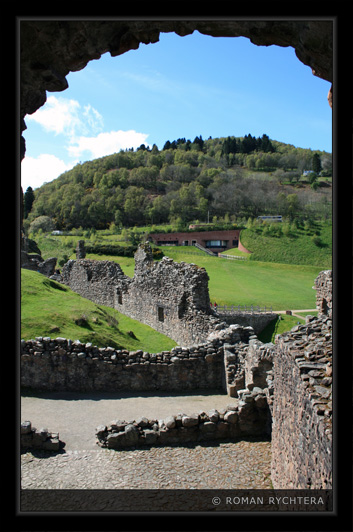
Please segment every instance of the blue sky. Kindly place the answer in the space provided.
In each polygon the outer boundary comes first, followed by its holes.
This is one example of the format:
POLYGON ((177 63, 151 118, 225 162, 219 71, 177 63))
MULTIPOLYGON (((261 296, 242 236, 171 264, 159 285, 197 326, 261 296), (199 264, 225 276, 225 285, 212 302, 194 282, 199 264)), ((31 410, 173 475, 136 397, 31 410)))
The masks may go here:
POLYGON ((69 87, 65 92, 47 93, 47 103, 32 115, 26 115, 26 156, 22 164, 22 184, 24 191, 29 186, 35 188, 55 178, 76 164, 128 148, 156 144, 160 150, 166 141, 184 137, 191 140, 202 134, 203 139, 230 136, 243 136, 249 133, 257 137, 265 133, 272 139, 292 144, 298 147, 332 151, 332 112, 327 102, 330 83, 313 76, 311 69, 297 59, 293 48, 255 46, 246 38, 214 38, 195 33, 182 38, 174 34, 161 34, 159 43, 144 45, 113 59, 108 52, 98 60, 89 62, 85 69, 67 75, 69 87))

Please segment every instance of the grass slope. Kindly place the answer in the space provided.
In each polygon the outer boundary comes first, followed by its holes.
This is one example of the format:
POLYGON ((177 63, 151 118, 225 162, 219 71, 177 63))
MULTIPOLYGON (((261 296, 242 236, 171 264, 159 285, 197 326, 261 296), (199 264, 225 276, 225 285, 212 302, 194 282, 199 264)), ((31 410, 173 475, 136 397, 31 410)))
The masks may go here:
POLYGON ((316 222, 313 228, 306 231, 303 229, 295 229, 287 236, 283 234, 279 237, 265 234, 263 230, 264 227, 255 229, 244 229, 241 233, 241 242, 251 253, 251 260, 280 263, 319 266, 321 270, 332 268, 332 225, 316 222))
POLYGON ((21 338, 28 339, 38 336, 49 336, 54 338, 58 336, 69 338, 73 340, 78 339, 82 342, 90 342, 100 347, 108 346, 133 350, 142 349, 151 353, 170 349, 177 344, 172 340, 149 327, 125 316, 111 308, 96 304, 78 295, 67 287, 47 278, 37 272, 21 269, 21 338), (136 339, 132 338, 127 332, 133 331, 136 339))
MULTIPOLYGON (((178 262, 191 262, 205 268, 210 278, 209 287, 211 301, 223 305, 238 305, 251 304, 270 307, 272 304, 273 310, 300 309, 310 309, 316 307, 316 292, 312 288, 316 277, 323 268, 308 266, 259 262, 255 261, 239 261, 222 259, 205 255, 191 255, 184 253, 185 247, 172 247, 164 246, 163 252, 178 262)), ((124 271, 123 261, 119 261, 124 271)))

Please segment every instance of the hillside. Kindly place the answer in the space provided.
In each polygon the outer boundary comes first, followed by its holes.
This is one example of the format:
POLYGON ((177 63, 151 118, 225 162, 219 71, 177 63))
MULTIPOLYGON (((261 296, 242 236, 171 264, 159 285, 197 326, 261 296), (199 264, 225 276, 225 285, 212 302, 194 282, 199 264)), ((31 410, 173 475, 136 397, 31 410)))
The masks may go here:
POLYGON ((241 243, 252 253, 248 257, 250 260, 255 261, 317 266, 323 269, 332 269, 332 224, 328 222, 317 221, 315 222, 306 222, 302 224, 290 224, 286 222, 274 224, 260 223, 257 221, 250 221, 247 228, 243 229, 241 233, 241 243))
POLYGON ((100 347, 110 346, 116 348, 124 348, 132 351, 140 349, 152 353, 168 350, 176 345, 174 341, 151 328, 119 313, 111 308, 96 304, 78 295, 65 286, 47 278, 37 272, 21 269, 21 338, 26 340, 40 336, 46 336, 54 338, 58 336, 91 343, 100 347))
POLYGON ((303 219, 330 216, 331 204, 331 154, 299 148, 270 139, 265 134, 257 139, 251 135, 203 140, 200 136, 192 141, 183 139, 166 143, 161 151, 155 144, 151 150, 142 145, 135 151, 124 151, 77 165, 56 179, 34 191, 34 201, 25 196, 25 229, 29 229, 31 222, 41 215, 50 216, 54 228, 68 230, 79 227, 105 229, 112 224, 127 227, 175 222, 186 223, 195 220, 201 221, 223 219, 233 222, 268 214, 279 214, 291 218, 295 217, 303 219), (317 171, 310 176, 302 174, 312 170, 317 171))
MULTIPOLYGON (((322 268, 313 266, 303 266, 297 265, 268 263, 248 260, 244 261, 227 260, 202 254, 196 256, 186 253, 184 247, 170 247, 162 247, 166 255, 178 262, 191 262, 205 268, 210 278, 209 285, 210 300, 220 305, 257 305, 268 308, 272 306, 273 310, 298 309, 314 309, 316 305, 316 292, 312 289, 315 279, 322 268)), ((118 260, 124 270, 123 261, 118 260)))

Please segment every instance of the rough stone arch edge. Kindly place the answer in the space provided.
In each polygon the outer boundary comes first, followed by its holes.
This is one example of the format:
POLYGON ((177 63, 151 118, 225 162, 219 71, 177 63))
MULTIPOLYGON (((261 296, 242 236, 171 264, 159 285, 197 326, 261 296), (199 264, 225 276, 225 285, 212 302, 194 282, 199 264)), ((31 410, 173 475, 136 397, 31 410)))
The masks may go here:
MULTIPOLYGON (((100 58, 103 53, 109 52, 113 57, 138 48, 141 43, 148 44, 158 42, 161 32, 173 32, 180 36, 185 36, 195 31, 215 37, 248 37, 253 44, 266 46, 273 45, 293 47, 298 58, 301 62, 311 67, 314 75, 331 82, 333 81, 333 20, 328 19, 310 20, 180 20, 109 20, 32 20, 18 19, 21 51, 20 64, 20 107, 21 133, 26 127, 24 120, 25 114, 32 114, 46 102, 46 91, 52 92, 63 91, 69 86, 66 77, 70 71, 78 71, 84 68, 89 61, 100 58)), ((20 154, 22 160, 25 154, 25 141, 21 136, 20 154)), ((330 106, 332 103, 332 86, 328 96, 330 106)))

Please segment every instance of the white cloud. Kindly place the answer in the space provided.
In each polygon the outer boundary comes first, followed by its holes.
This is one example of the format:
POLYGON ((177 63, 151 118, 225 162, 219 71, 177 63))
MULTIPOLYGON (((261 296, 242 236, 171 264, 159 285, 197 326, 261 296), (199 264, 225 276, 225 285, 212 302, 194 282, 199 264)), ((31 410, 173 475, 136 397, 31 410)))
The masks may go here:
POLYGON ((66 170, 70 169, 80 160, 84 161, 112 154, 122 149, 137 148, 142 144, 146 144, 147 134, 136 132, 136 130, 103 132, 103 117, 96 109, 89 104, 82 107, 76 100, 53 96, 49 96, 45 105, 32 115, 27 115, 26 120, 33 121, 39 124, 49 133, 60 134, 65 137, 64 143, 69 157, 64 161, 56 156, 44 153, 36 157, 25 157, 22 163, 22 185, 24 190, 29 186, 36 188, 40 186, 45 182, 50 182, 66 170), (69 162, 70 157, 75 162, 69 162))
POLYGON ((48 154, 42 154, 37 157, 25 157, 21 164, 21 183, 24 193, 30 185, 33 189, 41 186, 44 182, 50 182, 64 172, 70 169, 75 165, 77 161, 67 164, 56 156, 48 154))
POLYGON ((103 118, 101 114, 94 108, 89 104, 84 107, 84 111, 83 115, 91 132, 95 132, 97 133, 102 130, 103 126, 103 118))
POLYGON ((96 158, 111 154, 119 151, 122 149, 137 148, 142 144, 146 144, 146 140, 149 134, 140 133, 133 130, 124 131, 119 130, 117 131, 103 132, 94 137, 81 136, 76 138, 72 138, 68 150, 70 156, 78 158, 87 152, 86 157, 96 158))
POLYGON ((89 104, 85 106, 83 110, 81 106, 77 100, 69 99, 61 97, 49 96, 44 106, 31 115, 26 115, 26 121, 33 121, 39 124, 48 132, 53 132, 56 134, 63 134, 70 137, 79 134, 87 134, 90 132, 97 133, 102 130, 103 124, 103 119, 99 112, 89 104))

